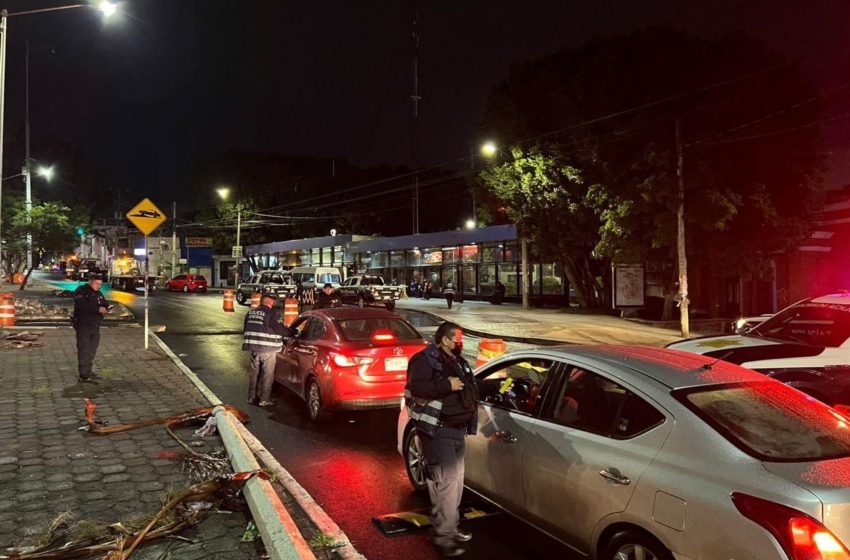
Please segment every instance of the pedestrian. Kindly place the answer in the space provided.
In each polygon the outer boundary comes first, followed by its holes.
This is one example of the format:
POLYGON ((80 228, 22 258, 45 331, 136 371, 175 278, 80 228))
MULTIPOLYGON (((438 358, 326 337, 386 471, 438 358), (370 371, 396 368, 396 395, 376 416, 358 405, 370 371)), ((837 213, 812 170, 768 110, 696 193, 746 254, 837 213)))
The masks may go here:
POLYGON ((498 280, 496 280, 495 285, 495 293, 493 303, 497 305, 501 305, 503 303, 506 290, 505 286, 498 280))
POLYGON ((72 322, 75 331, 78 357, 78 378, 80 382, 92 382, 101 377, 92 371, 93 361, 96 355, 100 339, 100 328, 104 316, 112 310, 114 306, 108 304, 100 290, 102 283, 100 276, 91 275, 87 283, 77 288, 74 293, 74 308, 72 322))
MULTIPOLYGON (((422 442, 426 468, 427 485, 432 506, 431 519, 434 544, 444 556, 453 557, 462 555, 466 551, 457 543, 470 541, 472 534, 459 528, 459 508, 463 491, 464 472, 465 436, 477 434, 479 390, 471 367, 463 357, 463 335, 461 327, 454 323, 444 322, 437 329, 433 343, 412 357, 409 364, 405 398, 408 413, 422 442)), ((495 393, 500 388, 483 385, 479 389, 485 394, 495 393)))
POLYGON ((248 385, 248 392, 247 403, 262 406, 269 406, 275 404, 271 397, 271 393, 274 381, 274 372, 277 353, 281 351, 284 337, 294 337, 294 330, 284 325, 279 314, 273 311, 275 300, 274 296, 268 294, 261 297, 261 305, 247 312, 244 323, 242 351, 251 351, 251 368, 248 385))
POLYGON ((426 301, 430 299, 432 295, 433 291, 433 283, 429 280, 426 284, 425 292, 424 294, 424 298, 426 301))
POLYGON ((455 292, 452 281, 448 281, 445 286, 443 290, 443 294, 446 298, 448 309, 452 309, 452 306, 455 295, 455 292))
POLYGON ((341 306, 341 300, 339 296, 335 291, 332 284, 325 283, 322 290, 319 294, 313 307, 313 310, 325 309, 339 307, 341 306))

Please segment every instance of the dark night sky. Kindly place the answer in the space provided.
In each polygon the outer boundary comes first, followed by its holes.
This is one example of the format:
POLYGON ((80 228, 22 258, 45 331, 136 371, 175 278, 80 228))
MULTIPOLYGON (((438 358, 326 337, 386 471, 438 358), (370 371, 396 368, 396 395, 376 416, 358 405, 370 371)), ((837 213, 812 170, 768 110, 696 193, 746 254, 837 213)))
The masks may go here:
MULTIPOLYGON (((55 44, 57 55, 43 51, 31 55, 33 154, 38 159, 38 138, 48 134, 86 147, 104 184, 130 189, 133 197, 148 196, 171 201, 196 161, 206 154, 231 148, 256 151, 335 156, 359 163, 408 163, 411 0, 252 1, 188 0, 123 0, 120 15, 104 22, 93 9, 10 18, 7 87, 7 135, 23 122, 23 42, 28 36, 33 47, 55 44)), ((850 5, 844 0, 778 1, 772 0, 709 1, 559 0, 420 0, 422 162, 434 164, 463 158, 479 139, 476 132, 481 107, 490 87, 506 74, 509 63, 550 53, 562 45, 576 45, 593 36, 617 33, 648 25, 669 24, 706 37, 742 28, 782 51, 807 63, 825 88, 830 84, 830 66, 845 63, 850 5)), ((837 147, 829 180, 833 187, 850 181, 850 165, 846 165, 850 122, 837 120, 825 131, 828 144, 837 147)), ((63 4, 56 0, 9 0, 9 11, 63 4)))

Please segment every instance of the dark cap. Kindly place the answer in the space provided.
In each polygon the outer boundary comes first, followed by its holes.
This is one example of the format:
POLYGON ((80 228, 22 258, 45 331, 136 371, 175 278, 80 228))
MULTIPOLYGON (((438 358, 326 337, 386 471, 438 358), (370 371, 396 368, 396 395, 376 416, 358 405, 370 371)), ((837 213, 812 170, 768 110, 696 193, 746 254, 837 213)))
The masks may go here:
POLYGON ((333 285, 330 283, 325 283, 323 287, 323 289, 329 288, 333 289, 333 285))
POLYGON ((89 281, 101 280, 102 282, 103 278, 98 274, 90 274, 89 277, 89 281))

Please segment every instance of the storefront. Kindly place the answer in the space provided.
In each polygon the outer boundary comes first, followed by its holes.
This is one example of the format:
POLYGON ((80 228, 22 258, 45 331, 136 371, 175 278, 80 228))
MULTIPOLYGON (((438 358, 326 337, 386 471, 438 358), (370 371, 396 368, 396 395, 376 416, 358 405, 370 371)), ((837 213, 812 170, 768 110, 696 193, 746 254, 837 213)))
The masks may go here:
MULTIPOLYGON (((514 225, 503 225, 483 228, 385 238, 346 235, 272 243, 246 247, 246 254, 252 267, 258 270, 291 268, 295 266, 332 266, 341 268, 345 276, 357 273, 383 276, 387 282, 409 285, 431 281, 438 296, 447 282, 451 281, 457 292, 467 299, 487 299, 494 294, 497 280, 504 284, 508 301, 519 301, 521 297, 521 244, 514 225)), ((545 302, 566 305, 568 301, 563 267, 560 262, 529 262, 530 296, 539 303, 545 302)))

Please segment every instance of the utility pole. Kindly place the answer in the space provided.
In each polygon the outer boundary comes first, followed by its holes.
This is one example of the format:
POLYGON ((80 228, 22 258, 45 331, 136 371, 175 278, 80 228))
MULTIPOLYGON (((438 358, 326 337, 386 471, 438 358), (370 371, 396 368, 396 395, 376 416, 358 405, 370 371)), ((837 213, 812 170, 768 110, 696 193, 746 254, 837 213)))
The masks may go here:
POLYGON ((236 243, 239 252, 236 258, 235 278, 234 287, 238 287, 240 278, 240 272, 242 255, 241 238, 241 203, 237 203, 237 236, 236 243))
MULTIPOLYGON (((6 54, 6 49, 8 29, 8 12, 5 8, 0 11, 0 283, 2 283, 3 272, 2 249, 2 187, 3 165, 3 142, 5 94, 6 54)), ((4 271, 9 274, 13 271, 4 271)))
POLYGON ((525 310, 530 309, 529 288, 528 259, 528 245, 526 236, 521 238, 521 265, 522 269, 521 274, 522 296, 522 306, 525 310))
POLYGON ((419 88, 418 58, 419 46, 418 23, 418 0, 414 0, 414 10, 411 34, 412 80, 412 93, 410 97, 413 107, 411 126, 411 163, 414 174, 413 220, 413 233, 418 234, 420 230, 419 217, 419 201, 418 150, 418 141, 419 125, 418 121, 419 113, 418 108, 421 97, 418 92, 419 88))
POLYGON ((472 215, 473 229, 477 228, 478 224, 477 219, 477 184, 475 180, 475 150, 474 146, 470 148, 470 184, 472 191, 472 215))
POLYGON ((677 119, 675 124, 676 138, 677 172, 679 195, 679 202, 677 220, 677 245, 679 276, 680 311, 681 331, 681 337, 689 338, 689 318, 688 311, 689 303, 688 299, 687 264, 685 241, 684 204, 683 150, 681 135, 681 119, 677 119))
POLYGON ((175 275, 176 265, 177 237, 176 228, 177 210, 176 201, 173 202, 172 223, 172 251, 171 274, 172 279, 175 275))
MULTIPOLYGON (((32 201, 31 180, 30 130, 30 110, 29 87, 29 55, 30 51, 28 38, 25 42, 25 105, 25 167, 24 171, 25 175, 26 195, 25 201, 26 208, 27 222, 31 220, 32 201)), ((28 232, 26 237, 27 265, 29 271, 32 267, 32 235, 28 232)))

